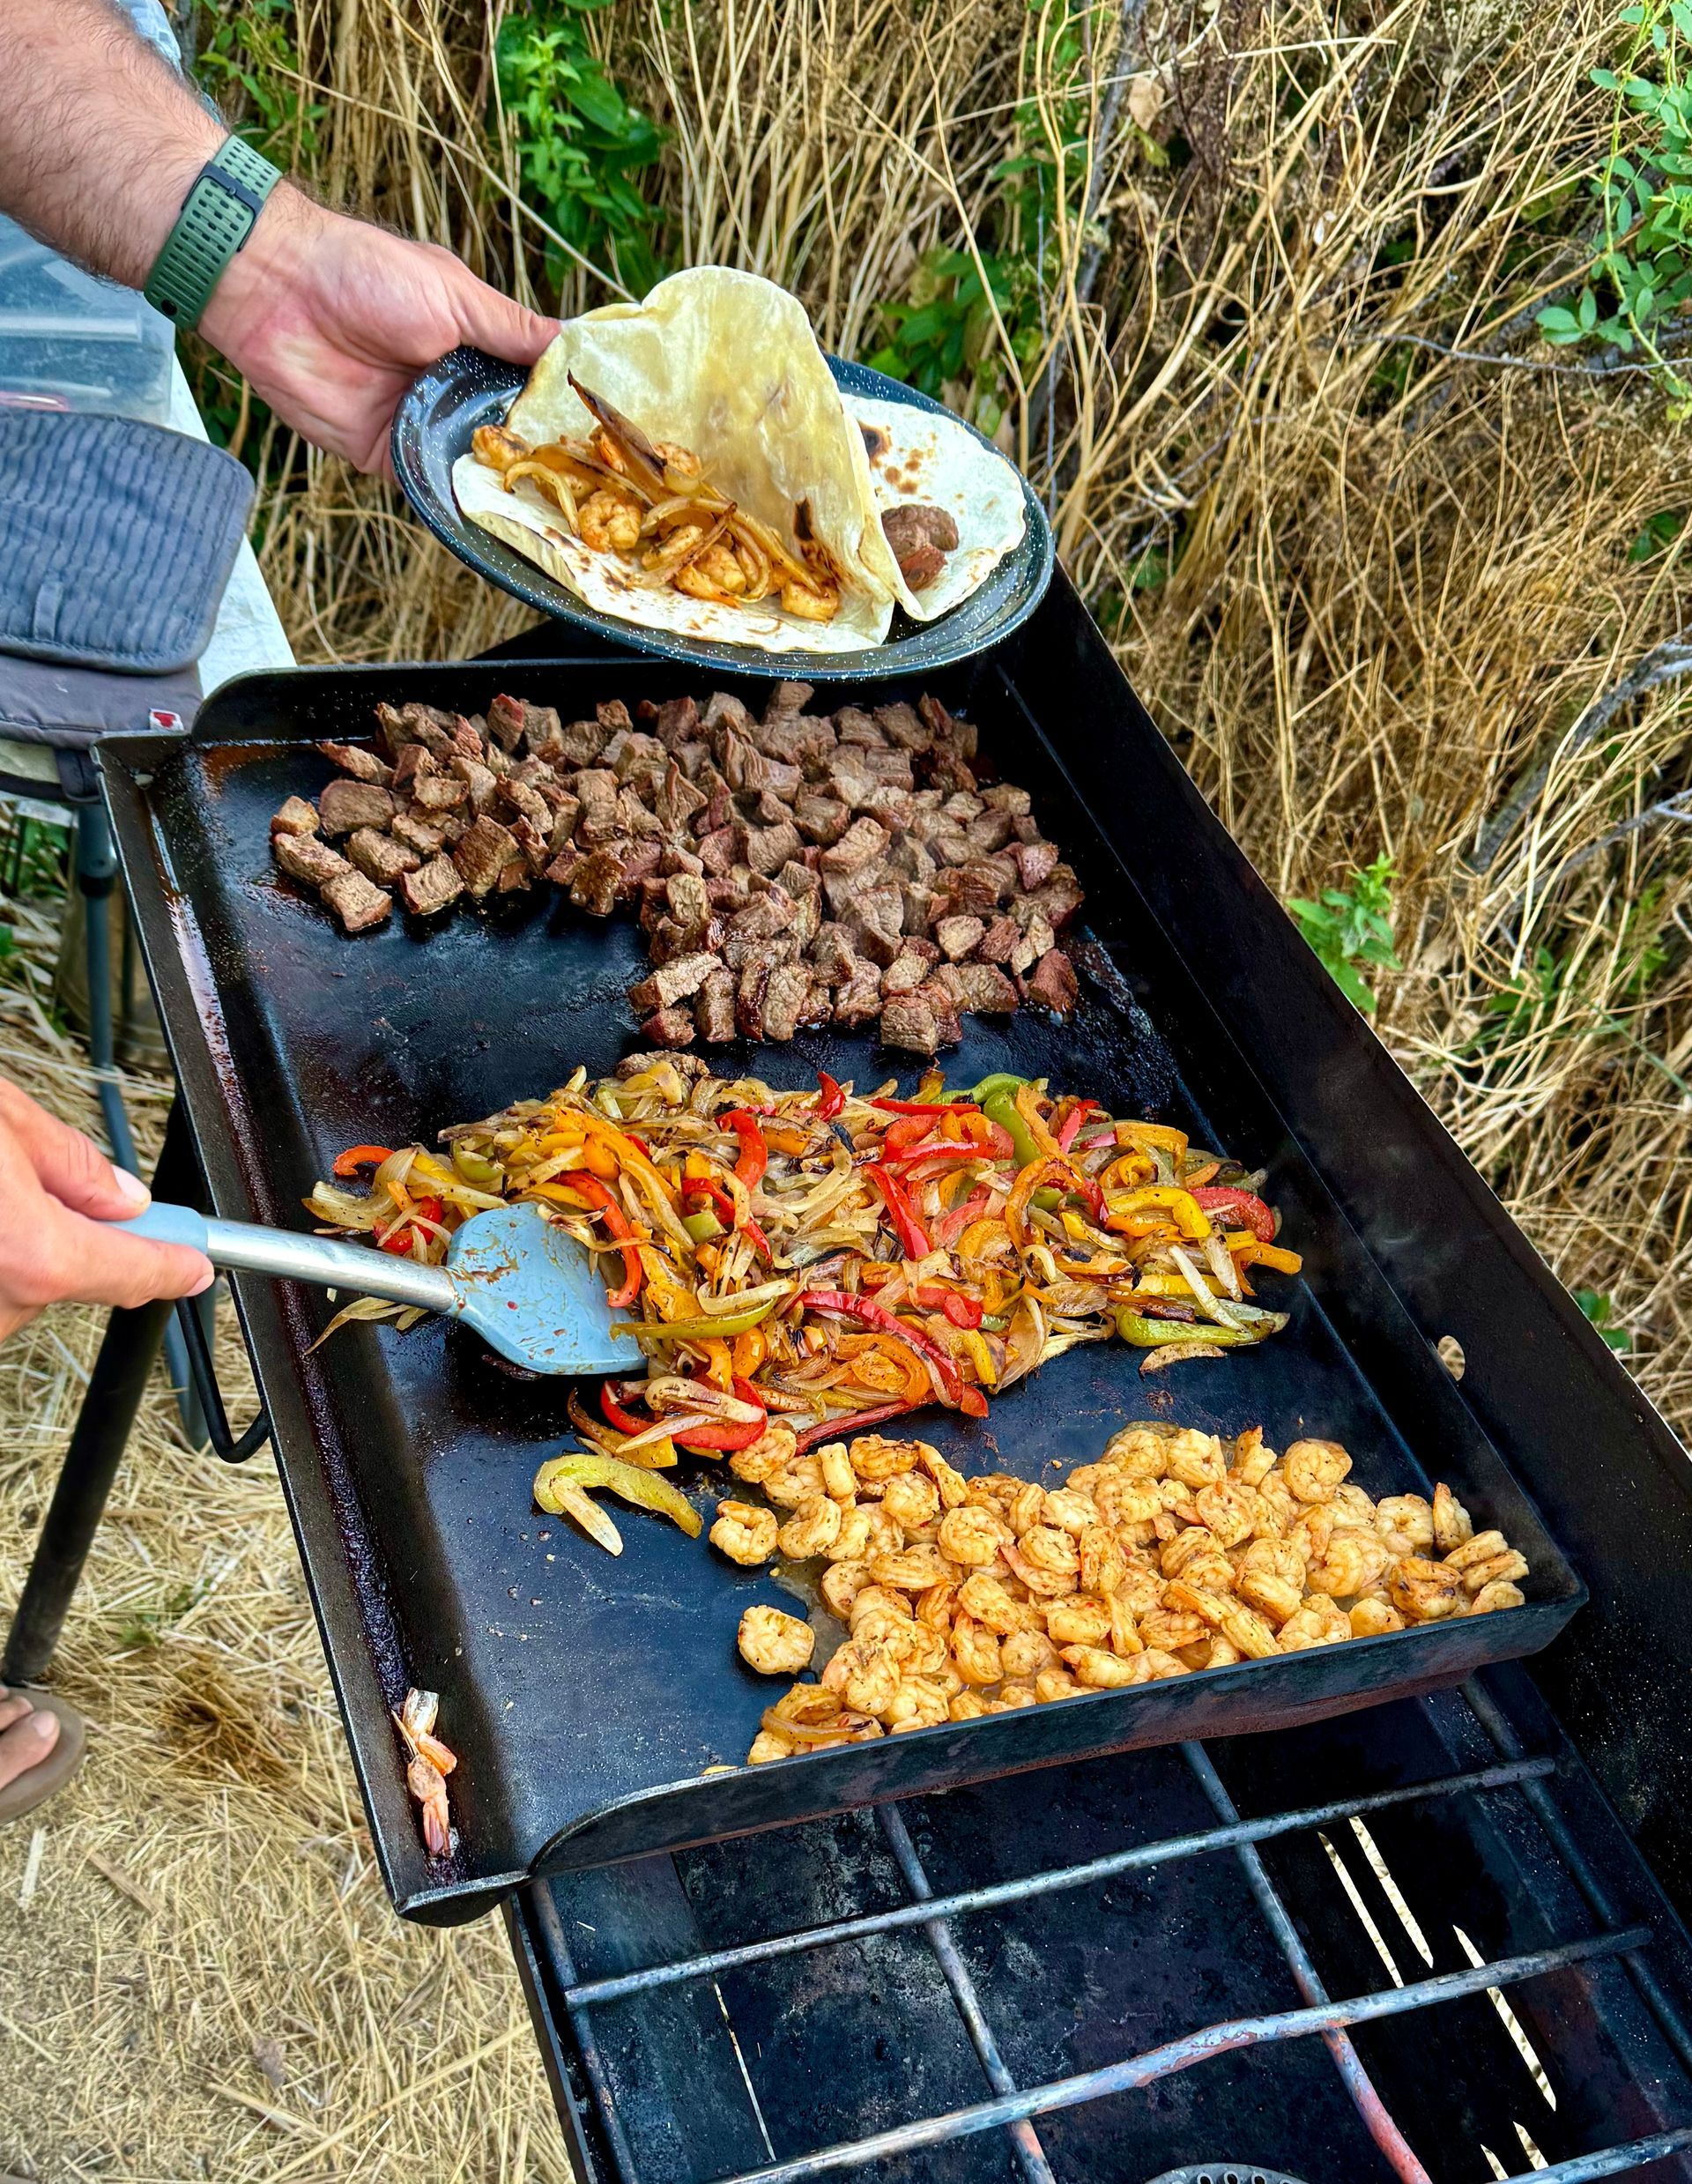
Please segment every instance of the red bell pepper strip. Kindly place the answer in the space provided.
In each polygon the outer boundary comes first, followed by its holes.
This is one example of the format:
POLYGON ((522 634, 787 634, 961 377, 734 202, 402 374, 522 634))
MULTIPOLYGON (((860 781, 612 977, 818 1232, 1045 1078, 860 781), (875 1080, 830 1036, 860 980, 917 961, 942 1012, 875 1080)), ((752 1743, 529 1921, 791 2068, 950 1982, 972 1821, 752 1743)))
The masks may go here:
POLYGON ((901 1339, 934 1363, 948 1400, 970 1415, 986 1415, 986 1401, 978 1390, 964 1383, 954 1359, 926 1331, 912 1326, 874 1301, 842 1291, 814 1291, 804 1293, 798 1301, 802 1308, 856 1319, 863 1324, 901 1339))
POLYGON ((748 1217, 740 1225, 740 1232, 746 1236, 761 1256, 768 1262, 773 1264, 773 1249, 765 1233, 755 1221, 748 1217))
POLYGON ((902 1254, 909 1259, 925 1257, 934 1248, 901 1178, 888 1167, 878 1163, 869 1163, 866 1171, 887 1204, 890 1221, 899 1239, 902 1254))
POLYGON ((932 1222, 931 1231, 935 1245, 939 1248, 950 1250, 957 1244, 964 1231, 972 1222, 985 1216, 991 1203, 991 1193, 983 1188, 969 1195, 963 1204, 945 1214, 932 1222))
POLYGON ((961 1103, 925 1103, 876 1098, 870 1102, 870 1105, 885 1111, 903 1116, 945 1117, 948 1115, 967 1116, 980 1113, 979 1109, 972 1104, 961 1103))
POLYGON ((931 1126, 929 1117, 920 1116, 901 1116, 887 1127, 883 1140, 883 1157, 890 1159, 903 1154, 926 1134, 931 1126))
POLYGON ((748 1447, 761 1437, 766 1429, 765 1420, 752 1422, 710 1422, 675 1433, 671 1437, 677 1445, 695 1452, 733 1452, 748 1447))
POLYGON ((625 1274, 623 1281, 607 1297, 608 1304, 615 1310, 630 1304, 640 1290, 643 1272, 634 1235, 617 1198, 602 1180, 583 1169, 571 1171, 571 1188, 586 1198, 602 1215, 612 1237, 622 1244, 625 1274))
POLYGON ((653 1423, 649 1418, 643 1423, 624 1408, 619 1397, 612 1392, 620 1385, 610 1379, 601 1384, 601 1408, 608 1423, 618 1431, 633 1436, 643 1431, 653 1423))
POLYGON ((798 1433, 795 1441, 796 1453, 804 1453, 817 1442, 858 1431, 908 1412, 915 1406, 902 1400, 897 1400, 850 1414, 834 1414, 798 1433))
POLYGON ((366 1168, 375 1168, 391 1156, 394 1148, 373 1144, 360 1144, 348 1148, 337 1157, 333 1164, 332 1172, 335 1177, 345 1179, 354 1177, 366 1168))
POLYGON ((689 1177, 683 1180, 679 1190, 683 1204, 700 1199, 709 1200, 726 1230, 732 1231, 736 1224, 734 1203, 731 1196, 722 1185, 709 1178, 689 1177))
POLYGON ((1057 1134, 1057 1141, 1061 1151, 1068 1154, 1087 1113, 1096 1110, 1098 1104, 1094 1099, 1082 1097, 1077 1100, 1066 1116, 1057 1134))
MULTIPOLYGON (((411 1225, 407 1221, 403 1222, 381 1241, 380 1249, 396 1255, 411 1255, 411 1225)), ((442 1200, 432 1196, 414 1200, 412 1210, 425 1220, 440 1223, 443 1210, 442 1200)))
POLYGON ((887 1165, 902 1171, 931 1159, 944 1161, 963 1159, 982 1159, 990 1149, 978 1143, 961 1144, 946 1140, 914 1146, 888 1159, 887 1165))
POLYGON ((916 1301, 924 1310, 939 1311, 953 1326, 964 1330, 974 1330, 980 1326, 983 1315, 983 1305, 939 1284, 923 1284, 916 1291, 916 1301))
POLYGON ((843 1111, 845 1095, 839 1082, 826 1072, 818 1071, 819 1090, 817 1113, 819 1118, 826 1121, 835 1119, 843 1111))
POLYGON ((739 1138, 741 1150, 735 1164, 735 1174, 748 1190, 754 1188, 765 1172, 768 1164, 768 1150, 757 1118, 746 1110, 727 1111, 716 1118, 721 1126, 732 1132, 739 1138))
POLYGON ((1237 1214, 1260 1242, 1273 1243, 1276 1233, 1275 1216, 1267 1205, 1255 1194, 1236 1186, 1209 1186, 1194 1187, 1189 1193, 1205 1212, 1221 1211, 1237 1214))

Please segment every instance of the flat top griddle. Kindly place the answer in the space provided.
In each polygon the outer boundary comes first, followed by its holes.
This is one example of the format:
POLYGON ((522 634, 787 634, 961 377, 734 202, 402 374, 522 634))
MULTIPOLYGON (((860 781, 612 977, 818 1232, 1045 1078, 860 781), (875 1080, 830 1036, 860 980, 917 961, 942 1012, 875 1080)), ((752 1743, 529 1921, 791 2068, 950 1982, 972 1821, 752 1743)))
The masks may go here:
MULTIPOLYGON (((567 1437, 561 1385, 514 1381, 456 1328, 352 1327, 313 1352, 331 1306, 292 1285, 237 1281, 240 1304, 387 1882, 402 1911, 442 1921, 472 1915, 525 1876, 638 1855, 867 1801, 1138 1744, 1265 1727, 1440 1683, 1549 1641, 1585 1595, 1492 1440, 1382 1271, 1380 1256, 1402 1250, 1460 1284, 1466 1236, 1422 1232, 1414 1177, 1456 1157, 1414 1097, 1378 1132, 1375 1214, 1386 1229, 1367 1249, 1261 1080, 1265 1029, 1238 1024, 1265 982, 1329 1037, 1322 1096, 1340 1099, 1355 1073, 1354 1131, 1369 1134, 1368 1081, 1388 1064, 1206 811, 1062 583, 1018 644, 924 686, 979 723, 983 749, 1023 785, 1089 890, 1082 1007, 1072 1021, 973 1019, 947 1070, 955 1082, 1007 1067, 1090 1092, 1114 1110, 1174 1118, 1269 1176, 1306 1277, 1276 1286, 1293 1323, 1264 1348, 1141 1380, 1139 1354, 1113 1342, 1073 1351, 998 1401, 984 1423, 927 1413, 920 1427, 961 1467, 1040 1477, 1093 1456, 1124 1418, 1155 1415, 1228 1434, 1260 1422, 1278 1445, 1304 1430, 1345 1441, 1369 1491, 1428 1489, 1437 1476, 1528 1556, 1524 1608, 746 1770, 740 1764, 773 1688, 738 1664, 732 1640, 744 1606, 784 1597, 767 1573, 740 1571, 664 1523, 629 1515, 618 1562, 530 1504, 530 1478, 567 1437), (450 1861, 425 1859, 387 1712, 411 1683, 441 1690, 460 1842, 450 1861), (1231 925, 1232 998, 1197 957, 1231 925), (1069 769, 1096 776, 1085 803, 1069 769)), ((600 700, 705 694, 695 672, 650 662, 591 661, 309 671, 232 684, 205 706, 188 746, 137 742, 105 760, 107 787, 139 928, 219 1214, 302 1226, 300 1200, 348 1142, 403 1142, 550 1088, 578 1063, 600 1074, 639 1043, 623 994, 645 962, 634 925, 586 920, 554 895, 508 899, 493 913, 348 939, 272 872, 267 820, 287 792, 315 793, 331 771, 311 741, 366 733, 375 700, 418 697, 473 712, 502 689, 579 714, 600 700)), ((784 1049, 721 1050, 723 1068, 807 1085, 820 1066, 863 1084, 912 1067, 865 1040, 817 1034, 784 1049)), ((722 1467, 701 1460, 676 1475, 706 1510, 725 1486, 722 1467)), ((1477 1223, 1503 1219, 1472 1176, 1477 1223)))

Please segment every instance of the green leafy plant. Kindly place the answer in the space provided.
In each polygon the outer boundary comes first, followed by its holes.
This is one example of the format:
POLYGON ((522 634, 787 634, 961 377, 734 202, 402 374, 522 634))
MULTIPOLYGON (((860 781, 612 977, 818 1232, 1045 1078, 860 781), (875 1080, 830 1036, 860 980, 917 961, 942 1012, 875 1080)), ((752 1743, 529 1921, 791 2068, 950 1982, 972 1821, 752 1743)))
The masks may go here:
POLYGON ((235 116, 241 132, 259 152, 286 170, 301 164, 309 168, 312 134, 327 107, 306 100, 295 33, 295 0, 247 0, 240 9, 204 4, 199 9, 195 71, 208 92, 235 116))
MULTIPOLYGON (((496 56, 500 96, 515 135, 523 197, 573 250, 614 273, 634 294, 642 293, 664 271, 658 247, 659 214, 632 178, 657 161, 663 134, 648 116, 629 103, 592 48, 586 19, 611 0, 541 0, 541 4, 508 15, 497 35, 496 56)), ((545 255, 549 278, 560 286, 572 267, 568 254, 550 242, 545 255)))
POLYGON ((1374 1013, 1376 995, 1364 972, 1403 969, 1393 947, 1391 884, 1396 876, 1391 855, 1384 853, 1354 873, 1344 886, 1326 889, 1318 900, 1290 898, 1287 905, 1304 937, 1350 1000, 1364 1014, 1374 1013))
POLYGON ((130 1609, 119 1629, 119 1644, 126 1651, 160 1645, 164 1633, 176 1623, 203 1598, 204 1587, 188 1584, 174 1589, 155 1607, 130 1609))
POLYGON ((1580 1289, 1572 1292, 1577 1304, 1607 1346, 1618 1356, 1627 1356, 1633 1348, 1633 1337, 1629 1332, 1614 1323, 1613 1301, 1610 1296, 1588 1289, 1580 1289))
POLYGON ((1549 305, 1538 313, 1540 332, 1554 346, 1598 341, 1655 364, 1681 414, 1692 406, 1692 386, 1670 365, 1659 343, 1670 321, 1692 301, 1692 85, 1684 80, 1686 47, 1692 39, 1692 6, 1688 0, 1636 0, 1619 12, 1618 21, 1632 33, 1621 70, 1594 70, 1591 80, 1614 98, 1609 150, 1590 188, 1600 209, 1601 237, 1574 306, 1549 305))
POLYGON ((1629 546, 1627 556, 1629 562, 1636 564, 1650 561, 1668 549, 1680 536, 1685 526, 1688 512, 1682 509, 1666 509, 1654 513, 1645 523, 1629 546))

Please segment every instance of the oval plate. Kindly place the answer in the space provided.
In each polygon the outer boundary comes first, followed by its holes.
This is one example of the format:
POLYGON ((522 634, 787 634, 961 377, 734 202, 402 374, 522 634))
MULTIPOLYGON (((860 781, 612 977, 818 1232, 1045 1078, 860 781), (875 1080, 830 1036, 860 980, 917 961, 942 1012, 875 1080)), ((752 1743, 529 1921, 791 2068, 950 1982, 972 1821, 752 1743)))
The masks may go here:
MULTIPOLYGON (((530 560, 464 517, 450 487, 452 466, 481 424, 501 422, 528 377, 525 370, 466 346, 457 349, 419 375, 402 401, 392 429, 391 449, 395 474, 412 507, 430 531, 467 565, 534 609, 596 633, 611 643, 691 664, 785 679, 855 681, 924 672, 976 654, 998 643, 1028 617, 1048 588, 1053 568, 1053 541, 1045 512, 1025 479, 1021 481, 1027 524, 1023 538, 968 598, 931 623, 915 623, 896 607, 889 638, 877 648, 844 653, 783 652, 647 631, 586 605, 530 560)), ((865 367, 829 357, 829 367, 842 390, 951 415, 929 397, 865 367)))

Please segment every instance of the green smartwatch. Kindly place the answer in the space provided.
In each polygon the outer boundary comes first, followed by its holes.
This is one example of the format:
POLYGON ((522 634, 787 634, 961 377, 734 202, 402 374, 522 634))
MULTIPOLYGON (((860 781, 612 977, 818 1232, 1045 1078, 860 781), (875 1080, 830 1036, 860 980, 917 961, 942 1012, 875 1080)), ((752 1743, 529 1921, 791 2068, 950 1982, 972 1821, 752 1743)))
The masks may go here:
POLYGON ((180 328, 195 329, 225 268, 245 244, 269 196, 281 176, 275 167, 238 137, 231 135, 197 175, 144 286, 145 299, 180 328))

